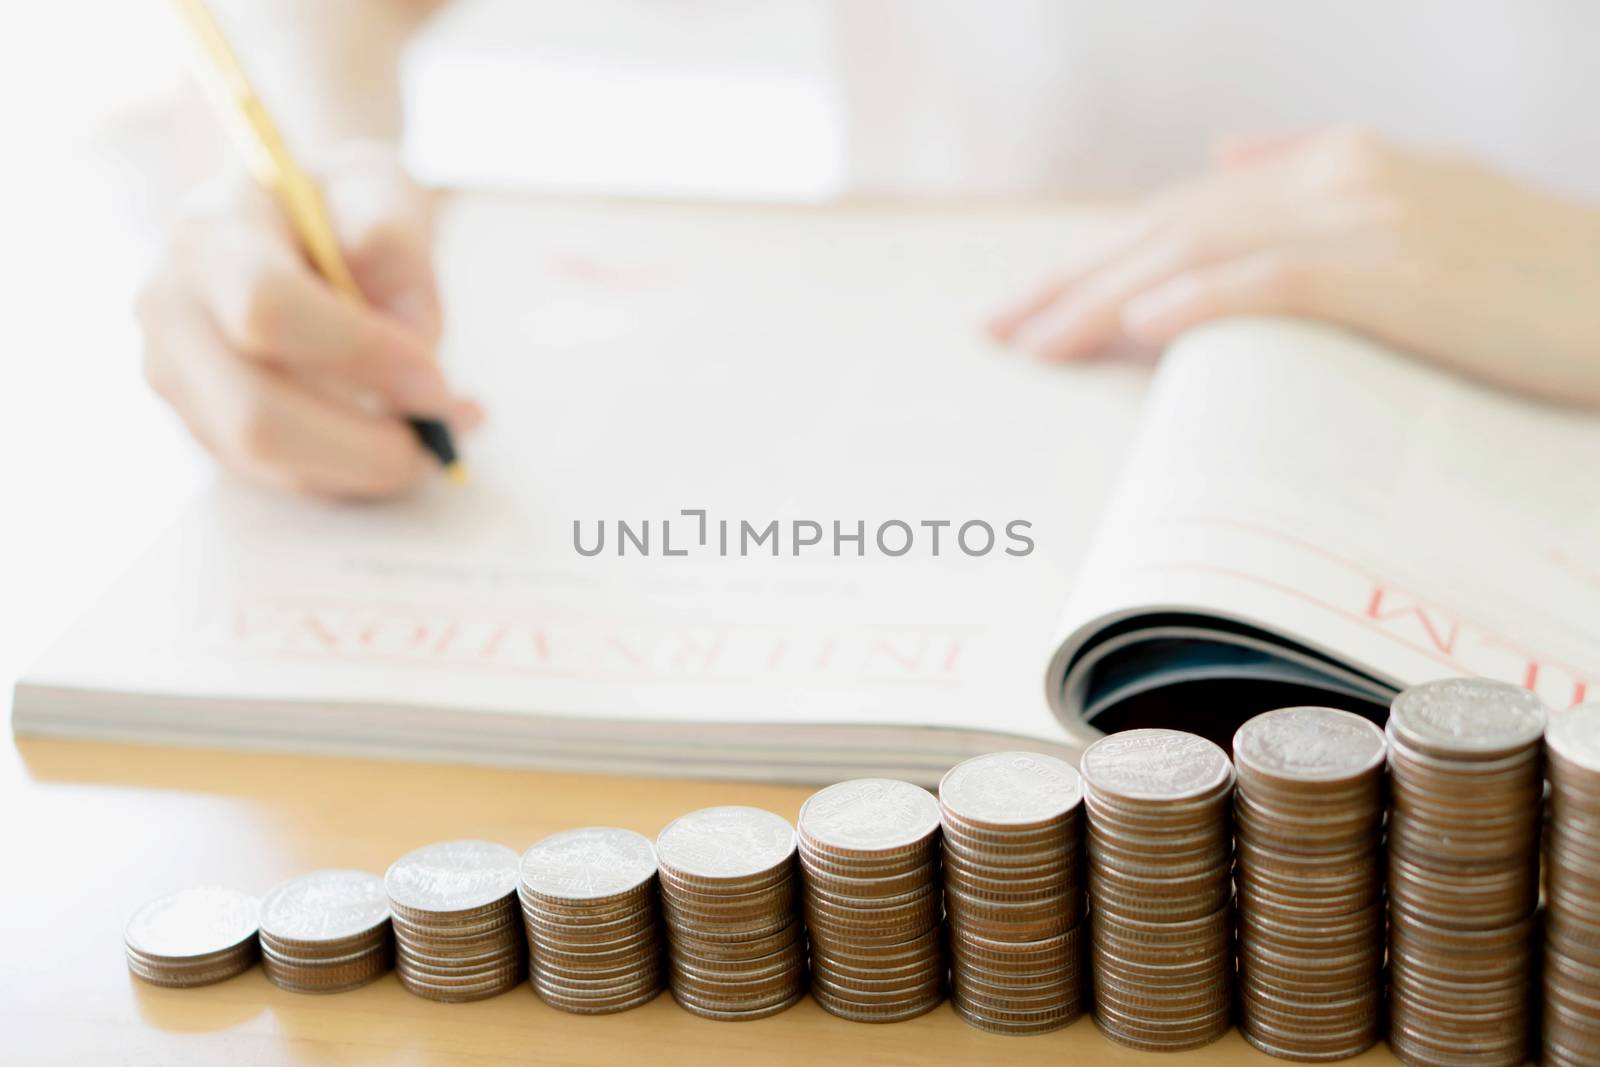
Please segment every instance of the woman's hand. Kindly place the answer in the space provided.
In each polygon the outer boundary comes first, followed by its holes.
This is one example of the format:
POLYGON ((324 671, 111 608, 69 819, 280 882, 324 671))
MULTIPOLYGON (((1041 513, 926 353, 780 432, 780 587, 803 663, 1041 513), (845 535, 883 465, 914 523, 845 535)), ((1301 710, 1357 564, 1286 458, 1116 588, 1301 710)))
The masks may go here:
POLYGON ((1237 314, 1282 314, 1336 323, 1496 385, 1568 403, 1600 407, 1600 210, 1547 196, 1469 163, 1406 152, 1360 132, 1338 130, 1297 138, 1236 142, 1221 146, 1213 172, 1195 182, 1151 199, 1107 246, 994 319, 989 328, 997 338, 1057 360, 1080 358, 1122 338, 1160 346, 1196 324, 1237 314))
POLYGON ((431 262, 431 205, 425 193, 408 180, 385 148, 358 143, 338 149, 318 175, 343 248, 369 307, 343 298, 312 269, 281 206, 266 192, 245 179, 208 190, 176 225, 139 301, 147 379, 221 463, 249 480, 287 490, 334 497, 374 497, 402 492, 423 477, 431 465, 402 416, 432 415, 463 431, 479 422, 481 410, 451 393, 435 359, 442 318, 431 262))

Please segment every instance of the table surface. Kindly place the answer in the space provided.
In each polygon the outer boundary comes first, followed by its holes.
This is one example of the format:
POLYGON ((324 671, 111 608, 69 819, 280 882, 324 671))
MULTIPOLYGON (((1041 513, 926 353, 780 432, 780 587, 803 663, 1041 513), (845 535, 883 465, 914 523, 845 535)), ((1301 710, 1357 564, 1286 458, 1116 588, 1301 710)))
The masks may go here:
MULTIPOLYGON (((357 991, 324 997, 286 993, 267 983, 259 968, 215 986, 189 990, 156 989, 129 976, 122 959, 121 932, 126 916, 140 902, 188 884, 218 883, 260 893, 284 878, 318 867, 359 867, 381 873, 394 858, 420 844, 449 838, 484 837, 520 850, 546 834, 579 825, 608 824, 653 835, 676 814, 711 804, 742 803, 765 807, 793 819, 810 790, 796 787, 598 777, 388 762, 22 739, 0 756, 0 848, 7 875, 0 920, 0 1027, 9 1063, 279 1064, 652 1063, 892 1063, 1122 1064, 1151 1058, 1110 1043, 1087 1017, 1054 1034, 1022 1038, 989 1035, 967 1026, 945 1005, 923 1018, 891 1025, 854 1024, 829 1016, 808 999, 780 1016, 749 1023, 718 1023, 686 1014, 667 995, 622 1015, 579 1018, 544 1006, 527 985, 500 997, 472 1004, 438 1005, 406 994, 391 975, 357 991)), ((1231 1033, 1209 1048, 1160 1060, 1176 1064, 1275 1063, 1231 1033)), ((1381 1046, 1350 1063, 1393 1062, 1381 1046)))

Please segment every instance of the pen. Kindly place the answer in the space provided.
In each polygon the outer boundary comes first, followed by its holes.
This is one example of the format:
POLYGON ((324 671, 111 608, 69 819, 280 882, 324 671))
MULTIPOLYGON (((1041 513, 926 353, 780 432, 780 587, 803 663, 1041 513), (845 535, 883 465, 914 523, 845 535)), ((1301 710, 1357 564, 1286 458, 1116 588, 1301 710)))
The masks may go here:
MULTIPOLYGON (((241 65, 204 0, 172 0, 189 31, 197 53, 196 72, 202 86, 257 181, 279 197, 317 271, 348 300, 363 301, 361 292, 341 252, 319 188, 288 150, 287 144, 245 75, 241 65)), ((424 448, 436 457, 454 482, 465 482, 466 474, 447 426, 440 420, 413 417, 406 419, 424 448)))

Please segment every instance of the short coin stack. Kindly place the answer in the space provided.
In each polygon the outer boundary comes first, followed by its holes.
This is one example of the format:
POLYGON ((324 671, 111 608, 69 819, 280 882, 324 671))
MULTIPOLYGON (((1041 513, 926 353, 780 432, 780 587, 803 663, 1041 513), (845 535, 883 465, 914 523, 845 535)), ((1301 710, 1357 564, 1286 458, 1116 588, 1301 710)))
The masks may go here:
POLYGON ((1541 741, 1546 721, 1546 710, 1528 690, 1486 680, 1452 679, 1412 687, 1395 698, 1387 726, 1392 793, 1389 829, 1390 1047, 1403 1062, 1415 1065, 1522 1063, 1527 1054, 1542 792, 1541 741))
POLYGON ((669 947, 670 981, 674 997, 686 1010, 704 1017, 728 1021, 757 1019, 784 1011, 805 995, 806 951, 803 924, 799 921, 795 831, 786 819, 765 810, 741 805, 706 808, 681 817, 663 829, 656 842, 662 905, 669 947))
POLYGON ((336 869, 312 872, 280 884, 267 893, 261 902, 260 937, 263 964, 267 979, 291 992, 328 993, 350 990, 372 981, 389 970, 393 959, 393 939, 388 901, 383 878, 365 871, 336 869))
POLYGON ((528 940, 531 982, 541 998, 558 1009, 581 1014, 606 1014, 635 1007, 655 997, 664 986, 664 957, 657 905, 657 863, 650 839, 629 830, 595 827, 562 832, 538 841, 521 857, 519 889, 528 940))
POLYGON ((385 877, 396 941, 396 973, 402 985, 413 994, 441 1002, 459 1002, 486 998, 514 989, 526 975, 524 935, 516 894, 519 866, 518 854, 506 847, 485 841, 460 840, 421 847, 393 862, 385 877))
POLYGON ((1086 990, 1081 925, 1084 908, 1080 777, 1071 765, 1053 757, 1025 752, 1003 752, 971 758, 947 772, 938 790, 942 826, 945 902, 950 929, 951 999, 957 1013, 974 1027, 1005 1034, 1043 1033, 1067 1025, 1081 1013, 1086 990))
POLYGON ((1088 826, 1088 863, 1095 1018, 1102 1031, 1118 1042, 1138 1049, 1170 1051, 1201 1046, 1219 1038, 1229 1028, 1233 992, 1231 889, 1232 845, 1229 808, 1235 773, 1224 751, 1197 735, 1162 729, 1139 729, 1104 737, 1086 750, 1080 764, 1088 826))
POLYGON ((805 915, 811 933, 812 997, 826 1010, 843 1018, 866 1022, 893 1022, 925 1014, 943 999, 946 970, 939 854, 940 806, 926 789, 891 779, 857 779, 827 787, 807 799, 799 816, 800 854, 805 883, 805 915))
POLYGON ((1553 716, 1547 730, 1548 771, 1551 787, 1551 822, 1548 845, 1543 1017, 1541 1062, 1558 1067, 1600 1063, 1600 704, 1590 704, 1553 716))
POLYGON ((1243 1034, 1252 1045, 1283 1058, 1314 1061, 1352 1057, 1376 1042, 1382 1029, 1384 941, 1382 824, 1384 817, 1383 778, 1386 744, 1382 730, 1358 715, 1328 708, 1300 707, 1267 712, 1246 722, 1234 736, 1239 978, 1243 1034))
POLYGON ((220 887, 194 887, 151 901, 135 911, 126 924, 124 936, 128 967, 135 976, 153 984, 174 987, 193 987, 221 981, 247 970, 259 957, 258 925, 260 908, 257 899, 237 891, 220 887))

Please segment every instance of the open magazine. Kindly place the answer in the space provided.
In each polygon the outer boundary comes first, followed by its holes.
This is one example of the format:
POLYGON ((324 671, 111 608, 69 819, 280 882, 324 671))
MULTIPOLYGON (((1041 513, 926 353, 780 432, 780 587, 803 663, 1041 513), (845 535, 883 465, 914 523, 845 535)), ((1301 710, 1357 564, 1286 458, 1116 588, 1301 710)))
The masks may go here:
POLYGON ((1133 725, 1171 725, 1225 739, 1243 718, 1273 707, 1314 702, 1369 713, 1380 722, 1397 687, 1448 674, 1482 674, 1532 688, 1557 709, 1600 696, 1600 460, 1600 419, 1500 395, 1330 329, 1279 321, 1241 320, 1200 329, 1170 351, 1149 397, 1132 458, 1070 599, 1046 684, 1058 715, 1113 730, 1133 725))
POLYGON ((452 375, 490 407, 489 429, 465 445, 475 478, 381 505, 344 506, 278 499, 221 482, 16 685, 12 724, 18 733, 437 759, 589 770, 814 781, 880 773, 932 784, 950 764, 978 752, 1021 746, 1071 756, 1102 729, 1166 722, 1219 737, 1264 707, 1313 702, 1381 712, 1395 686, 1437 676, 1478 672, 1532 685, 1557 707, 1581 701, 1600 662, 1600 421, 1485 391, 1333 330, 1285 321, 1239 320, 1195 331, 1155 366, 1110 362, 1062 368, 995 351, 976 331, 986 312, 1082 244, 1096 220, 1071 213, 691 208, 461 197, 444 213, 442 250, 452 375))

